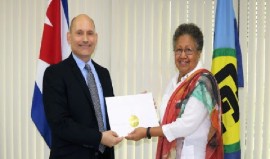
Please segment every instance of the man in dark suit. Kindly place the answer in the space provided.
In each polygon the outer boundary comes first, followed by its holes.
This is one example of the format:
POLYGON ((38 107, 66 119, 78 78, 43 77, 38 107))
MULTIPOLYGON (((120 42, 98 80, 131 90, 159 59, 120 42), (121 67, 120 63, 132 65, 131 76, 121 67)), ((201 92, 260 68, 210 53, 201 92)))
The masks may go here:
POLYGON ((123 138, 118 136, 115 132, 111 131, 109 124, 105 101, 105 97, 114 96, 111 79, 108 70, 94 62, 91 58, 92 53, 94 52, 98 37, 96 32, 94 22, 91 18, 84 14, 80 14, 71 21, 70 29, 67 35, 67 39, 71 47, 72 51, 71 55, 65 60, 55 65, 52 65, 47 68, 44 74, 43 85, 43 98, 46 116, 52 132, 52 145, 50 155, 50 159, 113 159, 114 155, 113 146, 121 142, 123 138), (105 131, 100 131, 97 117, 95 113, 94 102, 88 87, 86 64, 88 64, 93 72, 98 94, 102 117, 105 131), (105 146, 105 152, 99 149, 100 146, 105 146))

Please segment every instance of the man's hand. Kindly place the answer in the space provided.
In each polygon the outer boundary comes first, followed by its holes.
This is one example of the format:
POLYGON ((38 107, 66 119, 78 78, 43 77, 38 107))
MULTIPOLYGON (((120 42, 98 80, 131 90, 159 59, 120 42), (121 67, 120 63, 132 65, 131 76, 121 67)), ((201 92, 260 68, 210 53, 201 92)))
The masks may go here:
POLYGON ((111 131, 106 131, 102 132, 102 135, 101 144, 105 145, 109 147, 111 147, 117 144, 123 140, 123 137, 118 137, 117 133, 113 131, 109 130, 111 131))

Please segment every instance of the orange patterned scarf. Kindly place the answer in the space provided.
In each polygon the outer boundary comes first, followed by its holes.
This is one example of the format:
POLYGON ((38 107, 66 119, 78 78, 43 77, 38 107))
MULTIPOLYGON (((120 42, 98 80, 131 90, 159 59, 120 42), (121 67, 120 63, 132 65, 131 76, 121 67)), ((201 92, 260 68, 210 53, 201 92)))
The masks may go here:
MULTIPOLYGON (((221 126, 221 104, 218 87, 216 81, 213 76, 208 70, 204 69, 199 69, 191 75, 183 82, 178 86, 171 96, 168 102, 165 113, 163 118, 162 125, 169 124, 176 120, 180 115, 181 111, 181 107, 177 107, 177 105, 187 98, 191 94, 195 87, 199 79, 202 75, 206 75, 210 80, 212 85, 212 89, 217 91, 215 94, 216 103, 213 107, 210 115, 211 123, 211 127, 208 136, 208 141, 206 149, 206 159, 223 159, 223 150, 221 126)), ((158 142, 157 150, 156 159, 169 159, 170 155, 170 151, 176 147, 176 140, 170 142, 164 137, 159 137, 158 142)))

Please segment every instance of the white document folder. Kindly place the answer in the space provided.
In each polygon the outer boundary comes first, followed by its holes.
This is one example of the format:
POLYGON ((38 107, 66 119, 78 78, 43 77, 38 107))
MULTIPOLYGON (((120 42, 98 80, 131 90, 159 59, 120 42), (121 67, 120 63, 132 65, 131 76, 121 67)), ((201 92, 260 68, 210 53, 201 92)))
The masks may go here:
POLYGON ((137 127, 152 127, 157 126, 159 125, 156 110, 154 104, 152 93, 143 93, 145 94, 129 95, 125 96, 107 97, 105 98, 106 102, 109 119, 111 130, 115 131, 120 137, 125 137, 126 136, 137 127))

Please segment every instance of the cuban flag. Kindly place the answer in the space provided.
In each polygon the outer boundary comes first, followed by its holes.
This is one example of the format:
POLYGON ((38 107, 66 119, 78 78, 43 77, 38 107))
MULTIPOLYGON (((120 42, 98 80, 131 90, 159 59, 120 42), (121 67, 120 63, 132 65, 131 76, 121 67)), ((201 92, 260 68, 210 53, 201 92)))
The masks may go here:
POLYGON ((39 58, 37 64, 37 75, 35 83, 33 97, 32 102, 31 117, 33 121, 41 135, 44 139, 49 148, 51 147, 51 132, 45 116, 42 94, 43 77, 45 69, 50 65, 58 63, 64 59, 67 58, 70 53, 70 48, 68 44, 66 35, 68 31, 69 26, 68 11, 68 4, 67 0, 49 0, 47 9, 42 38, 39 58))
POLYGON ((238 100, 239 102, 238 93, 238 87, 243 85, 243 75, 242 64, 241 51, 239 43, 238 32, 235 15, 233 7, 233 0, 217 0, 217 5, 215 19, 214 45, 214 49, 212 63, 212 73, 214 74, 219 86, 222 103, 222 124, 224 152, 224 159, 241 159, 240 130, 240 114, 238 100))

